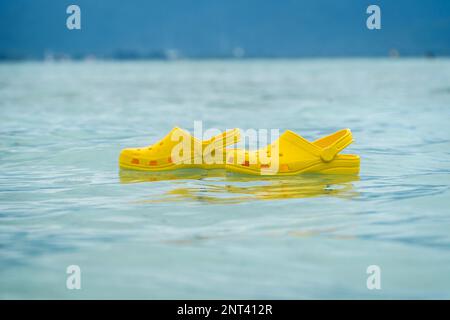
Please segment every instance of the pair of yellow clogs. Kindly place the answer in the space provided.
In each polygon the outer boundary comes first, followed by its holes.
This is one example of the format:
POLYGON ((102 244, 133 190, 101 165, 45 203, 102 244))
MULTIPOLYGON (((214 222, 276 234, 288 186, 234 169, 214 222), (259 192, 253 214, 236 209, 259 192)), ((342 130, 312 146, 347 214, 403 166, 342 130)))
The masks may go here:
POLYGON ((360 159, 358 155, 340 154, 343 149, 353 142, 351 131, 347 129, 340 130, 332 134, 311 142, 289 130, 285 131, 277 140, 259 150, 251 151, 235 148, 225 148, 236 143, 240 140, 240 131, 236 129, 226 131, 208 140, 201 141, 180 128, 173 128, 171 132, 155 144, 140 148, 128 148, 121 151, 119 158, 119 164, 121 168, 148 171, 159 171, 181 169, 185 168, 222 169, 232 172, 255 175, 293 175, 305 173, 358 174, 360 167, 360 159))

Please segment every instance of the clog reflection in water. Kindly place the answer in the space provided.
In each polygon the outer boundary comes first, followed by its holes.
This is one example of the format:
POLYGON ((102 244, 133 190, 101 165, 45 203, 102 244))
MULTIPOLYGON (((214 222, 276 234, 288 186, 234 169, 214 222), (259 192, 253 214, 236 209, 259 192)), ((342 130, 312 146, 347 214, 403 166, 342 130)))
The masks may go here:
POLYGON ((150 199, 143 199, 143 202, 158 202, 191 201, 215 204, 240 203, 249 201, 306 198, 325 196, 337 197, 347 199, 352 198, 358 195, 352 184, 360 179, 357 175, 336 175, 306 174, 299 176, 287 176, 283 177, 269 176, 252 176, 229 173, 222 170, 209 170, 189 169, 162 173, 147 173, 124 170, 120 170, 120 182, 125 183, 138 183, 164 181, 174 181, 172 189, 157 197, 150 199))

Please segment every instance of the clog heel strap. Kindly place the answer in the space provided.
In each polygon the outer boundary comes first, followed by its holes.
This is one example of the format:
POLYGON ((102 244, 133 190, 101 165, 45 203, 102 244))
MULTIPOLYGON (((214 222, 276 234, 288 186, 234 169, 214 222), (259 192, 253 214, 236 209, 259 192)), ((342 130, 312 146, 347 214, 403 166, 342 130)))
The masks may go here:
POLYGON ((320 155, 321 160, 325 162, 329 162, 333 160, 335 156, 349 145, 354 141, 352 136, 351 129, 343 129, 323 138, 316 140, 313 144, 322 148, 320 155))

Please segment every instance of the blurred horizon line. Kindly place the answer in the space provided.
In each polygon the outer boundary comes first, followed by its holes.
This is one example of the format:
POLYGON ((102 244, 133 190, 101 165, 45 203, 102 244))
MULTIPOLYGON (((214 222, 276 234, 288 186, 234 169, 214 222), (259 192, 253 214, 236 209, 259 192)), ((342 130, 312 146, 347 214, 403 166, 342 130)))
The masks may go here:
POLYGON ((137 61, 158 60, 162 61, 183 60, 237 60, 242 59, 246 60, 255 59, 287 59, 342 58, 427 58, 450 57, 450 54, 436 54, 435 52, 426 50, 421 54, 402 54, 396 49, 389 50, 385 55, 379 54, 351 54, 309 55, 305 54, 301 55, 283 55, 277 54, 246 55, 244 49, 238 48, 227 55, 223 54, 185 55, 175 49, 155 50, 146 52, 142 52, 133 50, 118 50, 108 54, 80 53, 73 54, 65 52, 54 52, 50 50, 38 55, 23 54, 18 52, 4 51, 0 51, 0 62, 3 61, 90 61, 94 60, 105 61, 137 61))

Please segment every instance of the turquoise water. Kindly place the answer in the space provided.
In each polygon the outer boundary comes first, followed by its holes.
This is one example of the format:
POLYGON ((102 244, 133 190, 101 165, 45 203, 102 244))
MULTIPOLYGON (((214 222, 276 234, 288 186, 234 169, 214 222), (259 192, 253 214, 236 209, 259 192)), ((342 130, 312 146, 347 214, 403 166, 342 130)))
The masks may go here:
POLYGON ((333 60, 258 60, 228 61, 37 63, 0 64, 0 298, 293 298, 450 298, 450 127, 450 60, 400 59, 337 59, 333 60), (352 129, 356 142, 347 150, 362 156, 360 177, 310 175, 279 179, 242 177, 216 172, 189 171, 159 175, 146 175, 118 170, 117 157, 122 148, 152 144, 176 125, 191 130, 195 120, 202 120, 204 127, 227 128, 268 128, 291 129, 311 139, 347 127, 352 129), (66 285, 66 267, 77 264, 81 269, 81 290, 67 290, 66 285), (381 290, 368 290, 366 267, 377 264, 381 270, 381 290))

